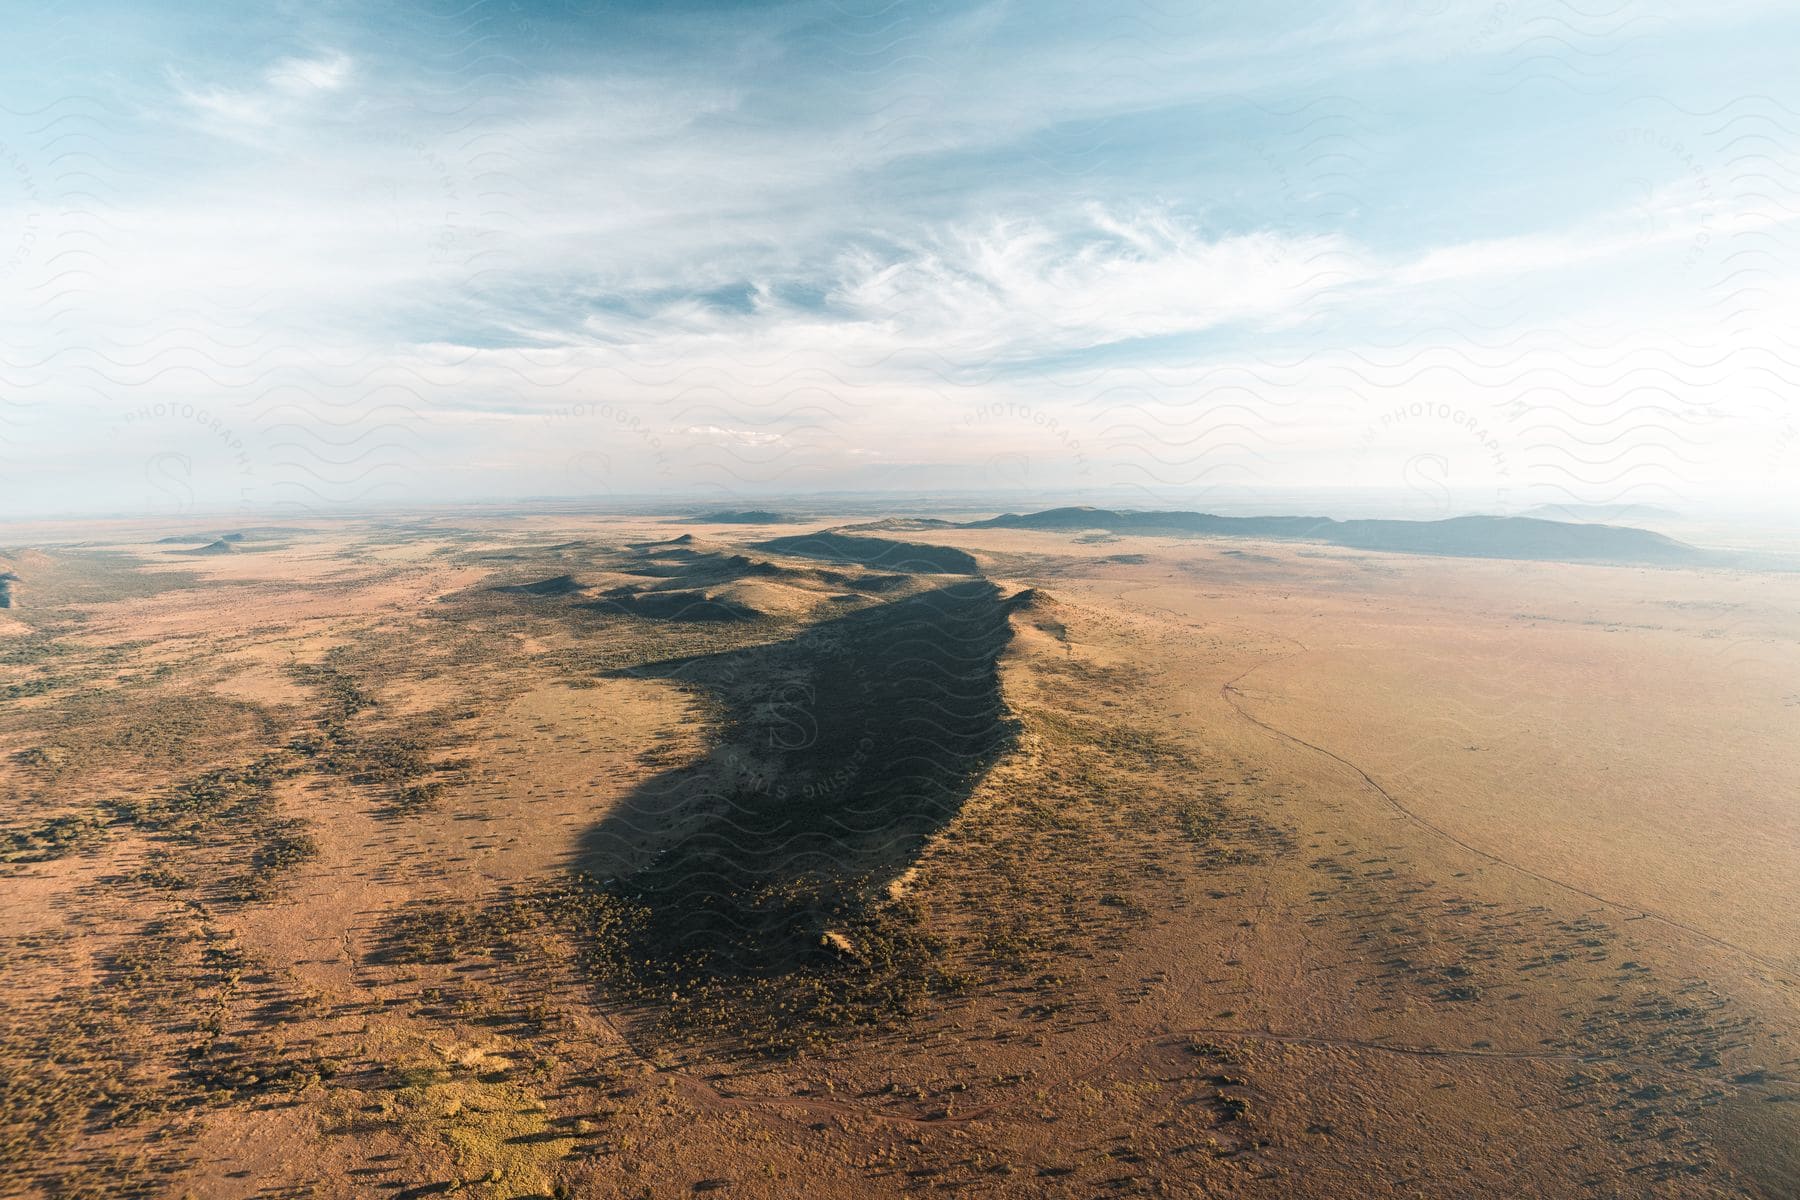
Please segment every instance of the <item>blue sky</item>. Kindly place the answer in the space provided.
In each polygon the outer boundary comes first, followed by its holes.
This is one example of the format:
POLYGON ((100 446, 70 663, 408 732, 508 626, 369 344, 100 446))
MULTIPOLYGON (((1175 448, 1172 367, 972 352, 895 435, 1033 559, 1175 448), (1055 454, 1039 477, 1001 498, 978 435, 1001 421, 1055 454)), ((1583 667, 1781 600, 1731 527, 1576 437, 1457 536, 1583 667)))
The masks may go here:
POLYGON ((568 5, 489 0, 469 5, 65 5, 14 19, 0 75, 0 499, 11 513, 281 511, 526 496, 673 496, 718 502, 807 490, 1005 488, 1111 496, 1120 504, 1237 507, 1305 487, 1363 490, 1408 516, 1610 502, 1685 507, 1769 497, 1791 506, 1800 463, 1791 398, 1798 98, 1789 83, 1800 21, 1777 3, 1411 3, 1243 6, 891 3, 568 5))

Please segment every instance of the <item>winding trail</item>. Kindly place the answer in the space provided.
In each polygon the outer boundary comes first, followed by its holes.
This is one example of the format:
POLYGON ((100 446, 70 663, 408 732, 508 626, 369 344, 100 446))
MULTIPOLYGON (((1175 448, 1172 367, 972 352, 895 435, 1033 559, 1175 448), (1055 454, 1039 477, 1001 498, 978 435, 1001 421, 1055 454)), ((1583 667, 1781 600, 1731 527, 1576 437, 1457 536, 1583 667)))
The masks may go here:
POLYGON ((1627 919, 1652 921, 1759 964, 1777 976, 1771 981, 1782 987, 1794 987, 1794 967, 1655 910, 1602 895, 1567 880, 1534 869, 1467 841, 1411 809, 1355 762, 1327 748, 1304 739, 1257 716, 1245 706, 1239 684, 1251 674, 1310 652, 1310 648, 1290 635, 1276 634, 1300 647, 1296 652, 1255 664, 1221 685, 1220 695, 1242 719, 1277 738, 1333 760, 1350 771, 1400 815, 1431 834, 1483 860, 1630 915, 1627 919))

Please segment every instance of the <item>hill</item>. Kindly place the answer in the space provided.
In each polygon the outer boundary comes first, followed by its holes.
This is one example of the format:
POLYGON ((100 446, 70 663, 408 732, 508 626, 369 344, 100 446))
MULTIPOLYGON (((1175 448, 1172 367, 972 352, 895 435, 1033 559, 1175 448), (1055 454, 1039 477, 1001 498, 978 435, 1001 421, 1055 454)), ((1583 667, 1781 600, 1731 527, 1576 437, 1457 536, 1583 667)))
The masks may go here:
POLYGON ((238 548, 236 541, 222 538, 203 546, 186 550, 173 551, 170 553, 193 556, 212 556, 236 553, 238 548))
POLYGON ((540 596, 563 596, 584 592, 587 588, 572 576, 565 574, 530 583, 495 587, 493 590, 501 593, 540 596))
POLYGON ((1229 517, 1188 511, 1121 511, 1084 507, 1065 507, 1028 514, 1010 514, 966 524, 964 528, 1001 528, 1066 531, 1095 529, 1118 533, 1212 536, 1314 541, 1353 549, 1451 556, 1554 561, 1697 565, 1710 557, 1697 548, 1655 532, 1630 527, 1553 521, 1536 518, 1473 515, 1434 521, 1368 519, 1343 521, 1322 517, 1292 516, 1229 517))
POLYGON ((825 559, 908 573, 977 574, 979 569, 976 560, 966 552, 945 547, 829 532, 823 532, 774 539, 757 543, 754 548, 805 557, 825 559))

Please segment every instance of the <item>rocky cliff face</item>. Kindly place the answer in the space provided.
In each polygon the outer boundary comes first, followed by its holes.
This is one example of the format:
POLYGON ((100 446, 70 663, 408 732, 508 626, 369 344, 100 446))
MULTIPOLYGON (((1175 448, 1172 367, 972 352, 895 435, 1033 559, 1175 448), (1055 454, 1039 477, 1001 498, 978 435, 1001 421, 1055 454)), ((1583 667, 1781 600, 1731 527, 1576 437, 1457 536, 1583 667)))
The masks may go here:
POLYGON ((17 589, 19 578, 14 572, 0 572, 0 609, 13 608, 18 606, 17 589))

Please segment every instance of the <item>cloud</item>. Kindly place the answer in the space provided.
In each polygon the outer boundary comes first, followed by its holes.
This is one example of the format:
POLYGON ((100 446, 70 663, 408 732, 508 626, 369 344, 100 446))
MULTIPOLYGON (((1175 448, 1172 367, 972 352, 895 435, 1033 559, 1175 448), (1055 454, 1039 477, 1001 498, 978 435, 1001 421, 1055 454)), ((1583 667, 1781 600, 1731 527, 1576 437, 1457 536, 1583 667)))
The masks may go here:
POLYGON ((762 432, 750 430, 724 428, 714 425, 687 426, 682 432, 689 435, 704 437, 722 438, 749 446, 757 446, 770 444, 781 441, 781 433, 762 432))
POLYGON ((288 57, 275 61, 264 73, 264 80, 271 90, 293 96, 306 97, 314 93, 338 91, 347 84, 351 76, 352 60, 342 53, 333 52, 322 56, 311 58, 288 57))
POLYGON ((348 55, 333 51, 310 57, 283 57, 272 62, 261 72, 256 85, 245 89, 192 84, 178 71, 170 71, 170 78, 180 100, 215 131, 225 132, 251 128, 263 128, 283 122, 309 110, 320 98, 344 90, 353 79, 354 63, 348 55))
MULTIPOLYGON (((891 463, 988 462, 999 452, 1026 454, 1034 482, 1074 469, 1131 481, 1212 470, 1230 437, 1260 453, 1264 434, 1325 446, 1349 409, 1548 382, 1584 402, 1608 386, 1578 372, 1581 338, 1631 355, 1685 330, 1697 341, 1737 335, 1745 305, 1769 327, 1794 307, 1795 275, 1777 255, 1786 177, 1758 183, 1732 156, 1778 148, 1775 111, 1719 107, 1759 81, 1755 70, 1630 59, 1672 102, 1629 107, 1617 95, 1534 91, 1508 68, 1549 56, 1533 13, 1464 0, 1398 8, 1361 2, 1322 13, 948 4, 939 10, 748 5, 701 20, 629 5, 603 22, 491 15, 475 34, 453 25, 396 31, 335 6, 264 23, 264 50, 159 20, 148 50, 94 74, 142 115, 89 149, 131 165, 92 183, 106 223, 82 234, 65 206, 15 198, 0 208, 0 267, 19 272, 0 300, 7 383, 74 446, 154 401, 202 404, 262 449, 265 481, 298 422, 324 429, 346 465, 398 423, 417 433, 433 485, 451 488, 463 463, 527 464, 485 492, 537 487, 532 462, 560 471, 575 452, 606 461, 608 486, 816 482, 891 463), (1194 412, 1233 403, 1254 411, 1208 425, 1205 438, 1184 424, 1194 412), (1142 462, 1106 441, 1131 435, 1142 462)), ((1668 16, 1720 27, 1755 15, 1727 4, 1668 16)), ((7 135, 42 192, 57 160, 7 135)), ((1733 377, 1708 367, 1700 386, 1725 389, 1733 377)))
POLYGON ((1057 222, 1021 217, 951 230, 888 262, 863 250, 847 255, 831 298, 866 321, 892 329, 898 341, 934 344, 975 356, 1011 359, 1090 348, 1131 340, 1200 332, 1233 323, 1292 319, 1328 288, 1353 280, 1368 270, 1359 252, 1338 235, 1287 236, 1265 232, 1210 237, 1169 211, 1122 213, 1087 205, 1079 214, 1057 222))

